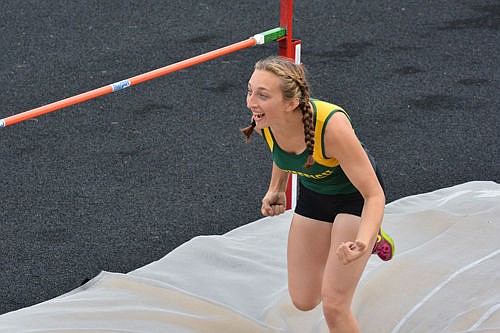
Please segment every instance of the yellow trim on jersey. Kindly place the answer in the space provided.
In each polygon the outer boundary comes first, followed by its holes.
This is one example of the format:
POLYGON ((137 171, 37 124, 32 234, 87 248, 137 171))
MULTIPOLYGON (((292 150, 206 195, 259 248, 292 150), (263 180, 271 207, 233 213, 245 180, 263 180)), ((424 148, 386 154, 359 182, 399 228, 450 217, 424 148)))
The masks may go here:
POLYGON ((324 128, 328 120, 333 113, 332 111, 337 110, 343 111, 339 106, 329 103, 317 100, 311 101, 315 109, 315 133, 314 137, 315 139, 313 155, 315 161, 320 164, 329 167, 334 167, 339 165, 338 159, 333 158, 328 158, 324 155, 323 138, 324 128))
POLYGON ((271 134, 270 129, 267 127, 262 130, 262 132, 264 137, 272 153, 274 146, 274 141, 271 134))
MULTIPOLYGON (((324 155, 324 144, 323 135, 325 126, 330 117, 337 111, 341 111, 349 118, 346 112, 340 107, 334 104, 318 100, 310 100, 314 108, 315 132, 315 144, 313 154, 315 161, 320 164, 327 167, 335 167, 339 165, 337 158, 329 158, 324 155)), ((271 132, 269 128, 264 128, 262 131, 264 137, 272 153, 274 147, 274 141, 271 132)))

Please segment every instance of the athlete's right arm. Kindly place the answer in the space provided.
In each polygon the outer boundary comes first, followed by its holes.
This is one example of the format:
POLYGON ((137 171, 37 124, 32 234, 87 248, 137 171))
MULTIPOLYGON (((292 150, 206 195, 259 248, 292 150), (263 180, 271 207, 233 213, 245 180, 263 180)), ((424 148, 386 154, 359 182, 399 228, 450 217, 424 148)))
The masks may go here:
POLYGON ((261 211, 264 216, 275 216, 284 213, 286 209, 286 191, 288 180, 288 174, 282 170, 273 162, 272 172, 271 177, 270 183, 268 191, 262 200, 262 204, 261 211))

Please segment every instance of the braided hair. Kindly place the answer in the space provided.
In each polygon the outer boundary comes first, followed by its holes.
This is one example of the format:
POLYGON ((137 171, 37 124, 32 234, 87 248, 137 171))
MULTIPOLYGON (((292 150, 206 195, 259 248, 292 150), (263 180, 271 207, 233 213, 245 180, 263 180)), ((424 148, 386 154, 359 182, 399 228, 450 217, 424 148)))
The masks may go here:
MULTIPOLYGON (((295 98, 299 99, 298 109, 302 114, 302 119, 304 126, 305 141, 308 152, 308 157, 304 167, 308 168, 314 164, 313 152, 314 148, 314 129, 313 112, 310 103, 310 95, 309 86, 306 79, 306 72, 303 66, 295 63, 287 58, 276 56, 272 56, 259 61, 255 65, 255 70, 264 70, 273 73, 281 79, 281 89, 285 100, 290 100, 295 98)), ((251 125, 241 130, 246 137, 248 142, 254 130, 255 124, 254 121, 251 125)))

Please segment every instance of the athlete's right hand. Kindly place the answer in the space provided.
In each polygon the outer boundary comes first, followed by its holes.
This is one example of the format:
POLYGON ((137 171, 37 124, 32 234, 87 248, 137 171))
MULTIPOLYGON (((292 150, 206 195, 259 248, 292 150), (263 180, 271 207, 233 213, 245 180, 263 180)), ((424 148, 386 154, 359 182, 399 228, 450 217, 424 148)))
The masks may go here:
POLYGON ((262 200, 261 213, 265 216, 275 216, 284 213, 286 208, 286 196, 285 192, 268 192, 262 200))

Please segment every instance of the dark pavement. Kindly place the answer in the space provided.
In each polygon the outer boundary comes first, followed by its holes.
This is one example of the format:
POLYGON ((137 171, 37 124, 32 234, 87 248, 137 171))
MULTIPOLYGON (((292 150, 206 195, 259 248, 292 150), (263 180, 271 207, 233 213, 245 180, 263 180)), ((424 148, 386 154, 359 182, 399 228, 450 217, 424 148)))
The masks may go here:
MULTIPOLYGON (((0 130, 0 268, 0 314, 34 304, 75 289, 85 278, 92 278, 102 270, 125 273, 158 259, 182 243, 198 235, 220 234, 260 218, 260 200, 267 188, 271 163, 267 148, 259 137, 246 145, 238 129, 248 124, 249 114, 245 107, 246 84, 256 60, 278 52, 276 42, 233 54, 140 85, 0 130)), ((343 106, 351 114, 358 136, 368 146, 383 170, 389 201, 474 180, 500 181, 499 137, 500 75, 500 2, 491 0, 373 1, 295 1, 294 35, 303 41, 302 61, 309 69, 314 96, 343 106)), ((31 1, 3 0, 0 5, 0 54, 1 118, 143 73, 241 40, 279 25, 279 1, 65 1, 31 1)))

